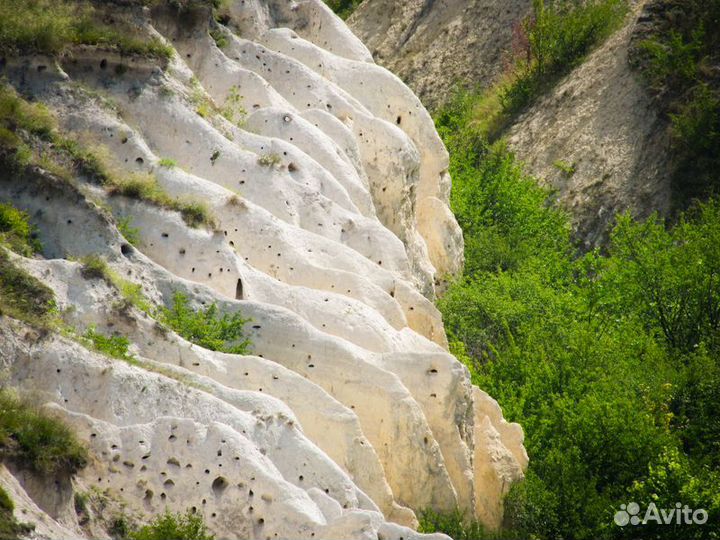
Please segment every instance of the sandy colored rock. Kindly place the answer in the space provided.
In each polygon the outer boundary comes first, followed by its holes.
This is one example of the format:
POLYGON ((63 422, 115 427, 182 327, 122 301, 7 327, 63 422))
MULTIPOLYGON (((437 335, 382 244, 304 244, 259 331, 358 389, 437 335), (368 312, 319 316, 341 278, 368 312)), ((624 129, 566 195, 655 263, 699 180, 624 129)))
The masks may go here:
MULTIPOLYGON (((478 402, 466 368, 449 354, 441 317, 433 304, 435 284, 462 267, 462 237, 448 206, 448 156, 424 107, 396 76, 375 65, 366 49, 319 0, 300 2, 233 2, 222 51, 208 35, 209 16, 183 27, 164 10, 142 11, 145 30, 171 42, 177 52, 167 67, 87 47, 57 61, 39 57, 9 61, 4 71, 10 82, 52 109, 63 133, 105 156, 114 175, 151 177, 170 198, 203 202, 213 222, 190 228, 179 213, 136 199, 110 194, 82 174, 70 182, 39 169, 22 181, 0 174, 0 196, 31 215, 43 244, 43 258, 9 257, 54 290, 59 312, 73 332, 40 334, 7 317, 0 318, 0 371, 12 387, 32 395, 71 425, 92 452, 91 463, 51 505, 41 501, 23 471, 1 471, 0 477, 34 520, 47 524, 37 532, 41 538, 104 537, 99 519, 80 526, 72 508, 72 492, 97 491, 142 523, 163 510, 200 512, 212 532, 221 538, 418 538, 416 510, 477 510, 480 499, 497 513, 506 485, 522 477, 517 430, 508 429, 498 408, 478 402), (178 291, 198 310, 215 303, 222 313, 240 312, 251 320, 244 329, 252 344, 248 355, 225 354, 193 345, 158 322, 155 310, 139 311, 105 280, 85 277, 77 257, 101 256, 114 274, 136 285, 148 304, 170 307, 178 291), (96 353, 76 338, 91 327, 102 334, 127 336, 134 362, 128 363, 96 353), (246 113, 235 125, 219 112, 237 94, 246 113), (129 219, 139 238, 133 247, 118 233, 116 219, 129 219), (499 454, 507 466, 487 468, 499 454)), ((479 513, 489 526, 496 526, 495 516, 479 513)))

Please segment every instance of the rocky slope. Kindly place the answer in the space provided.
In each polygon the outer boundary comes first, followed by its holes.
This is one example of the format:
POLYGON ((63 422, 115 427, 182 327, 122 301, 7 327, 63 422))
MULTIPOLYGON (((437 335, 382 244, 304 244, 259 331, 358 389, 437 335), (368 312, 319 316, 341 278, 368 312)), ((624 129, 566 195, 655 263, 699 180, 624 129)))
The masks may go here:
MULTIPOLYGON (((639 73, 631 67, 629 60, 633 34, 648 18, 642 11, 647 2, 635 1, 625 26, 516 120, 506 134, 511 148, 526 165, 526 170, 554 191, 560 203, 571 213, 580 240, 588 247, 604 243, 616 213, 628 210, 640 218, 656 210, 666 214, 671 208, 671 171, 667 121, 641 82, 639 73)), ((369 47, 378 61, 399 74, 431 107, 441 102, 455 82, 487 86, 503 72, 503 52, 512 49, 513 25, 529 14, 530 2, 475 1, 471 2, 438 2, 366 0, 349 20, 350 25, 369 47)))
POLYGON ((129 364, 94 353, 64 334, 37 330, 7 316, 0 317, 0 362, 6 384, 35 396, 72 426, 94 454, 91 463, 73 482, 38 478, 16 467, 0 468, 0 483, 15 500, 18 519, 35 523, 38 538, 107 537, 102 515, 81 525, 72 504, 72 490, 102 494, 105 513, 116 507, 142 520, 167 509, 201 512, 213 533, 223 538, 414 538, 415 511, 430 508, 445 512, 460 507, 495 528, 502 518, 501 498, 527 465, 520 426, 505 422, 495 401, 470 383, 468 370, 448 353, 441 319, 433 304, 435 285, 462 267, 462 235, 448 207, 448 157, 425 108, 399 79, 373 62, 369 52, 320 1, 233 0, 221 24, 215 22, 209 7, 200 4, 182 16, 162 1, 151 10, 127 1, 106 4, 112 15, 170 43, 175 52, 168 64, 87 46, 59 58, 6 57, 1 73, 20 94, 49 106, 64 134, 109 160, 119 175, 151 175, 171 198, 201 200, 213 214, 214 227, 189 228, 178 212, 106 191, 85 174, 66 180, 47 167, 32 167, 21 176, 6 170, 0 174, 0 198, 29 213, 43 243, 43 258, 11 256, 14 262, 51 287, 66 325, 129 337, 136 361, 129 364), (100 255, 123 282, 138 285, 146 303, 170 306, 175 293, 185 293, 194 307, 216 303, 223 312, 243 312, 252 355, 231 355, 195 346, 156 322, 151 313, 124 299, 116 284, 86 275, 77 258, 100 255), (133 247, 118 231, 117 222, 130 217, 139 237, 133 247), (239 102, 248 114, 234 124, 218 112, 239 102))
POLYGON ((365 0, 347 21, 351 29, 368 46, 377 62, 400 76, 418 95, 426 106, 432 109, 445 101, 455 83, 486 88, 503 72, 506 53, 512 46, 514 28, 529 14, 532 4, 531 0, 365 0))
POLYGON ((671 211, 671 179, 672 169, 667 119, 661 115, 652 98, 643 85, 638 72, 632 69, 628 58, 633 33, 643 6, 639 3, 628 18, 627 24, 514 123, 508 134, 509 143, 529 170, 556 193, 558 200, 572 215, 579 238, 588 248, 604 243, 618 213, 629 211, 641 219, 656 211, 666 214, 671 211))

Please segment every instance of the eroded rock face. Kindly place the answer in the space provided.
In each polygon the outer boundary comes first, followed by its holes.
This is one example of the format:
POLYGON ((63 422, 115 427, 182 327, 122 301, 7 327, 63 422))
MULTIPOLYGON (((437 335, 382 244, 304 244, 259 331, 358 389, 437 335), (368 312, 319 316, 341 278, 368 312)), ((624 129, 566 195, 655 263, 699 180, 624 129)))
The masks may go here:
MULTIPOLYGON (((170 197, 201 199, 214 215, 215 227, 188 228, 178 213, 107 193, 82 176, 73 185, 42 171, 22 181, 0 174, 0 196, 31 215, 44 245, 44 259, 14 259, 55 291, 60 312, 80 333, 92 325, 101 333, 127 336, 138 363, 131 365, 99 355, 63 336, 42 335, 9 318, 0 319, 0 365, 11 385, 37 396, 75 428, 96 458, 77 478, 78 489, 98 488, 142 520, 164 510, 201 512, 213 533, 222 538, 417 538, 415 511, 465 509, 495 528, 502 516, 501 496, 519 478, 526 463, 520 426, 506 424, 495 402, 472 387, 467 369, 448 353, 441 319, 432 302, 437 279, 458 271, 462 263, 462 237, 448 206, 447 154, 420 102, 396 77, 373 63, 367 50, 320 1, 289 2, 233 1, 227 24, 213 29, 226 37, 222 50, 209 35, 210 10, 179 20, 168 8, 129 12, 139 25, 170 42, 177 52, 168 66, 85 48, 62 60, 28 58, 8 61, 3 73, 17 89, 52 108, 64 133, 107 155, 119 174, 150 173, 170 197), (186 294, 195 308, 216 303, 221 311, 244 313, 253 354, 241 357, 194 346, 120 299, 118 291, 102 279, 85 279, 75 258, 93 254, 105 258, 114 273, 138 285, 150 303, 169 306, 176 291, 186 294), (140 239, 134 248, 121 236, 107 213, 131 219, 140 239), (249 114, 237 125, 215 112, 238 102, 249 114)), ((11 486, 29 512, 43 515, 46 537, 99 536, 64 511, 42 513, 8 471, 0 471, 0 484, 11 486)))
POLYGON ((447 100, 449 90, 455 84, 489 87, 503 71, 512 45, 513 31, 531 11, 532 1, 525 0, 365 0, 348 20, 349 27, 359 36, 372 52, 375 61, 397 74, 418 94, 425 105, 434 109, 447 100))

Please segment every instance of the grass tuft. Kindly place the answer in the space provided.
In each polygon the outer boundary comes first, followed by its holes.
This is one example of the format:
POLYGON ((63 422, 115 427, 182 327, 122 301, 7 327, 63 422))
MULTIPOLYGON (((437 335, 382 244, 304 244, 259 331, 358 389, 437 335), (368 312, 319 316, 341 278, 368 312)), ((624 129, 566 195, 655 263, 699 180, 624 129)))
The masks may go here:
POLYGON ((0 54, 38 54, 57 55, 74 45, 93 45, 113 48, 122 54, 142 55, 164 59, 172 58, 173 49, 157 38, 140 36, 128 25, 118 28, 112 27, 100 21, 95 9, 89 2, 65 0, 0 0, 0 54))
POLYGON ((36 232, 33 227, 29 224, 27 214, 15 208, 9 204, 0 203, 0 245, 5 244, 13 251, 21 255, 28 257, 41 251, 42 247, 36 236, 36 232))
POLYGON ((0 456, 11 459, 39 474, 53 475, 58 474, 73 474, 86 465, 88 460, 87 450, 83 447, 69 428, 61 421, 23 401, 7 390, 0 390, 0 456))

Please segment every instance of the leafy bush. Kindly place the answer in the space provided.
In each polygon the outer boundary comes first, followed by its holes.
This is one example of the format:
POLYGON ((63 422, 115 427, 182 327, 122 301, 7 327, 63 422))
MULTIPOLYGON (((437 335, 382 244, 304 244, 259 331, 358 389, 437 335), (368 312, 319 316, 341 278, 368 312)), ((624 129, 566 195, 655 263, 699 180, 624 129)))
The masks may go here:
POLYGON ((454 540, 475 540, 488 537, 486 532, 481 524, 477 521, 473 520, 469 520, 458 510, 445 514, 438 513, 431 510, 426 510, 419 513, 419 523, 418 532, 423 533, 431 533, 440 532, 449 536, 454 540))
POLYGON ((362 2, 364 0, 325 0, 325 3, 339 16, 344 19, 347 19, 362 2))
POLYGON ((110 357, 130 362, 134 362, 135 358, 129 351, 130 341, 124 336, 116 335, 110 336, 106 336, 97 332, 95 326, 90 326, 83 335, 84 341, 90 345, 95 350, 110 357))
POLYGON ((165 513, 157 517, 149 524, 136 531, 129 534, 130 540, 213 540, 214 536, 209 533, 201 516, 190 511, 184 514, 174 514, 167 511, 165 513))
POLYGON ((134 36, 130 28, 118 30, 95 20, 93 6, 88 2, 64 0, 0 0, 0 54, 57 54, 74 44, 99 45, 110 46, 125 54, 140 54, 170 59, 173 50, 155 38, 142 39, 134 36))
POLYGON ((672 126, 671 133, 674 149, 674 191, 677 207, 684 208, 695 198, 705 198, 718 192, 720 188, 717 172, 720 162, 720 84, 712 66, 717 66, 720 61, 720 37, 715 30, 720 24, 720 0, 688 0, 671 4, 673 15, 654 22, 649 38, 640 42, 635 50, 631 51, 635 64, 642 72, 650 90, 657 98, 661 111, 669 117, 672 126))
POLYGON ((15 460, 20 464, 40 474, 73 474, 87 464, 88 457, 87 452, 67 426, 59 420, 48 415, 23 402, 7 390, 0 389, 0 456, 15 460))
MULTIPOLYGON (((459 96, 436 120, 451 152, 451 171, 454 181, 451 203, 465 234, 466 265, 464 274, 439 302, 452 350, 470 369, 473 381, 497 398, 508 419, 523 424, 530 461, 525 482, 513 487, 506 500, 506 529, 502 538, 585 539, 625 538, 630 533, 613 524, 613 513, 632 499, 646 506, 651 500, 681 502, 710 510, 718 507, 716 484, 720 468, 720 366, 720 202, 711 201, 686 214, 672 227, 655 217, 642 222, 621 215, 606 251, 580 254, 570 240, 568 216, 549 205, 548 193, 538 188, 501 144, 489 145, 475 123, 473 101, 459 96)), ((684 531, 688 538, 707 538, 720 533, 716 524, 684 531)), ((658 531, 633 528, 634 537, 658 538, 658 531)), ((442 526, 455 532, 456 519, 442 526)))
POLYGON ((117 225, 119 231, 126 240, 132 245, 137 246, 140 242, 140 232, 139 228, 133 227, 132 224, 132 216, 128 216, 118 220, 117 225))
POLYGON ((243 318, 240 312, 230 314, 226 313, 220 314, 216 304, 213 304, 207 308, 196 311, 190 307, 188 297, 180 292, 176 292, 173 297, 173 308, 162 308, 159 316, 160 320, 180 335, 189 341, 207 349, 235 354, 247 354, 251 344, 250 340, 244 336, 243 326, 251 320, 243 318))
POLYGON ((591 0, 586 2, 568 1, 553 2, 548 8, 543 0, 533 0, 533 18, 524 23, 524 28, 527 33, 526 46, 515 59, 514 76, 511 84, 500 92, 503 112, 507 114, 517 113, 525 107, 547 87, 578 64, 592 48, 605 39, 621 25, 628 8, 626 0, 591 0))

